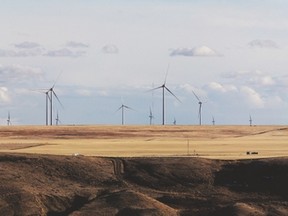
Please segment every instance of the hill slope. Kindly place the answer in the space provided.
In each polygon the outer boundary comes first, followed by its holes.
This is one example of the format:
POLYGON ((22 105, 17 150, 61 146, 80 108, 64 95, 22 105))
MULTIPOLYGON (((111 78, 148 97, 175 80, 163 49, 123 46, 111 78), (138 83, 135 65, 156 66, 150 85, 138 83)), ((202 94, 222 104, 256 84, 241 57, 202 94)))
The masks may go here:
POLYGON ((2 153, 0 157, 0 215, 47 215, 51 216, 66 215, 250 215, 288 215, 288 189, 287 185, 288 179, 288 158, 234 161, 228 161, 212 160, 188 157, 163 158, 109 158, 74 156, 54 156, 40 155, 6 154, 2 153))

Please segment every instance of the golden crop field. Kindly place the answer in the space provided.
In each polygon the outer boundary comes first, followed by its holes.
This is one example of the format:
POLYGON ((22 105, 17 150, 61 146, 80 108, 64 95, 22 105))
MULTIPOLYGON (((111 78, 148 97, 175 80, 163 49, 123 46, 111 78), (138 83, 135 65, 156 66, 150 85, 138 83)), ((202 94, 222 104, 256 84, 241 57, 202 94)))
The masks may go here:
POLYGON ((185 126, 119 126, 98 125, 94 126, 4 126, 0 127, 0 152, 42 154, 67 155, 103 156, 123 157, 180 156, 201 157, 219 159, 237 159, 254 158, 277 157, 288 156, 288 126, 185 126))

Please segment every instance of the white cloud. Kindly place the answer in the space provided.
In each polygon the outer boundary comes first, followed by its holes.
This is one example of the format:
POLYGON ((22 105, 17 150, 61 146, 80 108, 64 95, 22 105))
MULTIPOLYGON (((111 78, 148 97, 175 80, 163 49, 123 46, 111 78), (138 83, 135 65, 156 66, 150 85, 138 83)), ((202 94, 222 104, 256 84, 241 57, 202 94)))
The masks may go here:
POLYGON ((251 48, 267 48, 272 49, 270 48, 274 49, 278 48, 278 45, 276 44, 277 43, 271 40, 262 40, 256 39, 258 40, 254 40, 248 43, 248 46, 251 48))
POLYGON ((39 44, 38 43, 25 41, 25 42, 14 44, 15 49, 0 49, 0 57, 28 57, 39 56, 60 57, 78 57, 82 56, 86 54, 86 51, 80 50, 78 49, 81 48, 85 48, 85 49, 89 47, 88 45, 80 42, 77 42, 71 41, 66 44, 66 48, 51 50, 47 50, 44 48, 39 44))
POLYGON ((96 92, 98 93, 97 94, 101 96, 107 96, 110 94, 105 90, 100 90, 96 92))
POLYGON ((31 49, 41 47, 40 43, 39 45, 38 43, 25 41, 25 42, 20 43, 16 44, 13 45, 17 48, 24 49, 31 49))
POLYGON ((32 67, 20 65, 12 65, 4 66, 0 65, 0 80, 6 83, 10 83, 14 82, 21 83, 26 82, 34 78, 41 78, 43 74, 42 70, 39 68, 32 67))
MULTIPOLYGON (((268 87, 268 89, 259 88, 255 89, 250 86, 238 84, 237 83, 231 84, 223 84, 216 82, 211 82, 204 87, 209 97, 216 103, 221 103, 225 101, 225 103, 230 102, 228 103, 232 105, 239 108, 239 106, 247 106, 248 108, 259 109, 272 107, 276 107, 273 105, 283 103, 283 100, 280 95, 272 91, 268 87)), ((268 83, 270 84, 270 79, 268 79, 268 83)), ((265 79, 261 82, 266 82, 265 79)))
POLYGON ((84 51, 73 51, 67 48, 65 48, 61 49, 48 51, 44 54, 44 56, 55 57, 80 57, 86 54, 86 52, 84 51))
POLYGON ((235 79, 242 76, 243 75, 244 75, 248 72, 246 71, 230 71, 228 72, 223 73, 220 75, 224 78, 231 79, 235 79))
POLYGON ((215 82, 212 82, 208 84, 207 87, 212 90, 215 91, 222 92, 226 92, 226 90, 223 86, 223 85, 220 84, 215 82))
POLYGON ((80 42, 70 41, 66 43, 66 47, 75 48, 88 48, 89 46, 90 45, 80 42))
POLYGON ((192 57, 195 56, 206 57, 221 56, 221 55, 212 49, 206 46, 199 46, 201 47, 187 48, 181 48, 173 49, 171 53, 170 52, 170 56, 188 56, 192 57))
POLYGON ((238 91, 237 87, 231 84, 227 84, 225 85, 215 82, 210 82, 207 86, 208 89, 210 90, 224 93, 229 92, 236 92, 238 91))
POLYGON ((259 77, 255 77, 250 80, 253 84, 264 86, 271 86, 275 84, 275 80, 270 76, 266 75, 266 76, 259 77))
POLYGON ((91 94, 92 94, 90 90, 84 89, 77 89, 76 92, 79 96, 91 96, 91 94))
POLYGON ((15 49, 0 49, 0 57, 25 57, 38 56, 42 54, 45 50, 40 44, 34 42, 30 42, 26 41, 25 42, 14 44, 15 49))
POLYGON ((286 103, 285 102, 280 96, 276 95, 274 96, 270 96, 270 97, 266 99, 266 107, 272 108, 270 107, 276 108, 280 106, 282 106, 286 103))
POLYGON ((243 86, 240 88, 240 92, 243 99, 250 107, 257 108, 263 108, 265 104, 265 103, 260 94, 253 89, 247 86, 243 86))
POLYGON ((183 89, 188 93, 193 95, 194 98, 194 92, 200 99, 205 98, 207 98, 207 94, 206 91, 200 88, 198 88, 186 83, 186 84, 181 85, 180 88, 181 89, 183 89))
POLYGON ((119 51, 118 47, 116 45, 110 44, 108 44, 102 47, 102 52, 106 54, 117 54, 119 51))
POLYGON ((37 48, 26 49, 16 50, 12 50, 0 49, 0 57, 25 57, 38 56, 42 54, 44 50, 44 49, 40 47, 35 47, 37 48))
POLYGON ((8 50, 0 49, 0 57, 12 57, 17 56, 16 52, 12 50, 8 50))
POLYGON ((271 76, 266 74, 259 70, 255 70, 249 71, 241 70, 243 71, 235 71, 223 74, 222 75, 223 78, 226 78, 238 83, 239 84, 248 84, 261 87, 262 86, 273 86, 277 84, 275 78, 274 78, 271 76))
POLYGON ((11 99, 10 98, 10 97, 8 93, 8 89, 5 87, 0 87, 0 102, 5 103, 9 103, 11 99))

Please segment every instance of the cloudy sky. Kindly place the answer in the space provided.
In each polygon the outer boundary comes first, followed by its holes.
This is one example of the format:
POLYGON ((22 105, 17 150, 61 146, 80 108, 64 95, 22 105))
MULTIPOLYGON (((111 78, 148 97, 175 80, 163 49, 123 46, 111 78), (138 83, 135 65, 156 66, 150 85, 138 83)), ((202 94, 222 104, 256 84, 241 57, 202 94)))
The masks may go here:
POLYGON ((54 97, 54 122, 58 111, 62 124, 121 124, 121 112, 115 112, 123 103, 134 110, 125 110, 125 123, 130 124, 149 124, 149 108, 154 114, 153 124, 162 124, 162 90, 148 91, 163 84, 166 76, 166 85, 181 101, 181 103, 167 92, 165 96, 166 113, 165 122, 170 125, 176 120, 177 124, 198 124, 198 102, 193 91, 203 103, 202 110, 203 124, 211 125, 213 116, 217 124, 249 124, 249 115, 253 120, 253 124, 288 124, 288 112, 288 1, 284 0, 151 0, 144 1, 134 0, 19 0, 0 0, 0 27, 1 31, 0 48, 0 125, 7 125, 7 116, 10 111, 12 125, 45 124, 45 90, 55 85, 54 89, 63 106, 62 108, 54 97))

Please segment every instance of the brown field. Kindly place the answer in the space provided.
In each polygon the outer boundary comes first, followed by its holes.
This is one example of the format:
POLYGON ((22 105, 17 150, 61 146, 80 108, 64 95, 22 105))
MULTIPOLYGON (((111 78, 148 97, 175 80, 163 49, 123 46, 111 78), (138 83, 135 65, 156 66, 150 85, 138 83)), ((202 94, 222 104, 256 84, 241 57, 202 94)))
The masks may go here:
POLYGON ((288 126, 257 126, 253 127, 241 126, 97 126, 62 126, 54 127, 18 126, 0 127, 0 215, 10 216, 15 215, 36 215, 59 216, 69 215, 73 216, 112 215, 122 216, 127 215, 143 215, 218 216, 244 216, 248 215, 265 216, 288 216, 288 126), (252 151, 259 154, 246 154, 252 151))
POLYGON ((87 156, 135 157, 152 156, 195 156, 218 159, 234 159, 257 158, 288 156, 288 126, 256 126, 252 127, 246 126, 162 126, 60 126, 56 127, 22 126, 17 127, 0 127, 0 152, 5 152, 64 155, 70 155, 77 153, 87 156), (259 154, 247 155, 248 150, 250 152, 256 152, 259 154))

